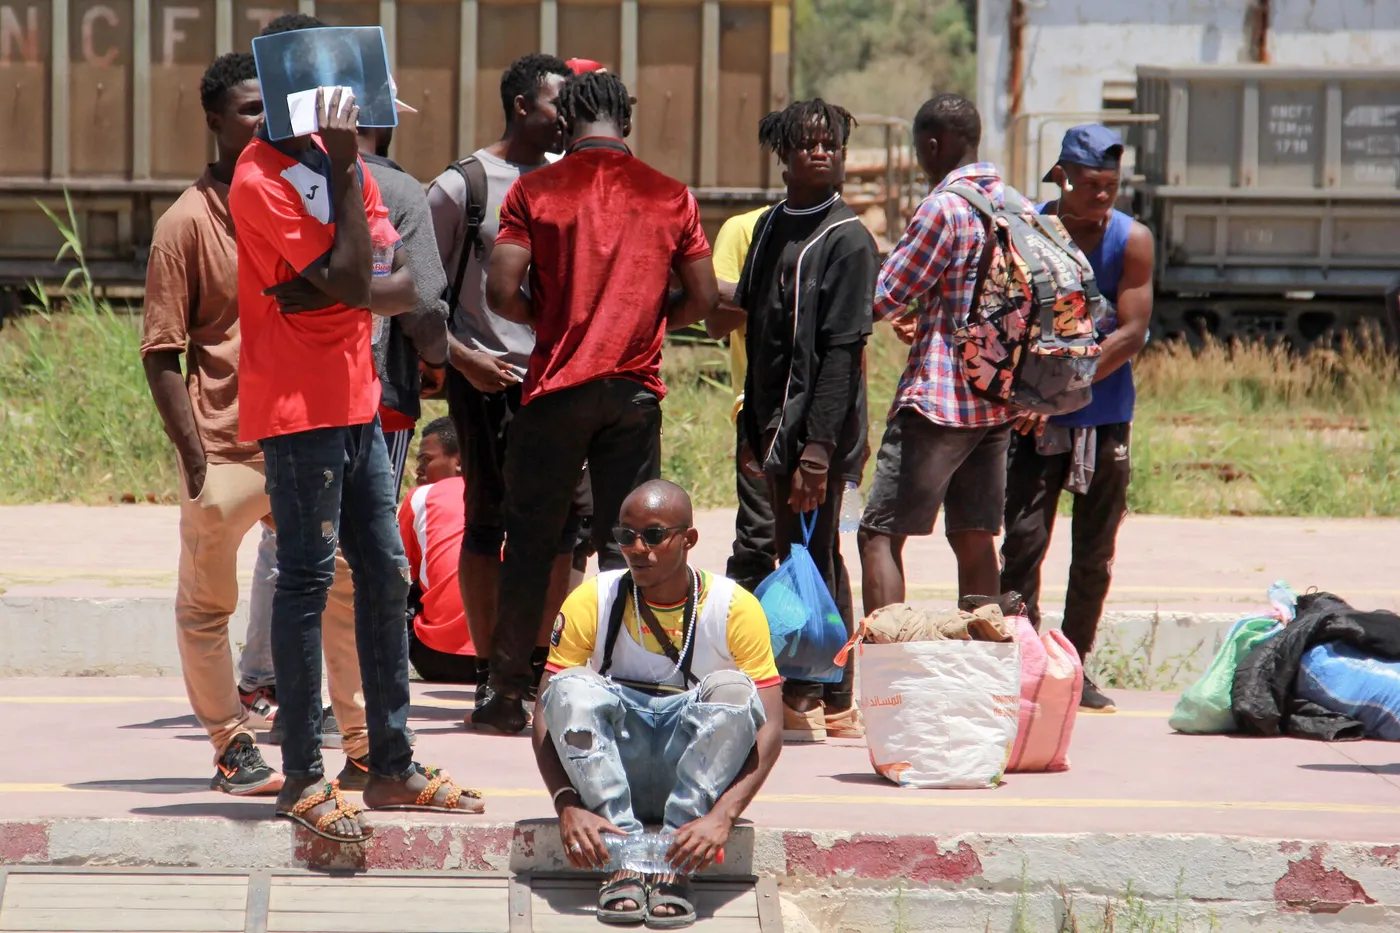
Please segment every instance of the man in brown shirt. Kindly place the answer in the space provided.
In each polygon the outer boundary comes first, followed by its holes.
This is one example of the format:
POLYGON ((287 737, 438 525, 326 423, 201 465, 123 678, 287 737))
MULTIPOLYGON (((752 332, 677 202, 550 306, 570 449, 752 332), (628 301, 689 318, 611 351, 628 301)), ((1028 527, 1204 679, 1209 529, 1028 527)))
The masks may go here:
MULTIPOLYGON (((283 777, 266 764, 254 742, 253 721, 240 699, 233 671, 227 624, 238 603, 237 552, 244 535, 260 521, 271 522, 260 446, 238 441, 238 384, 239 336, 236 247, 227 198, 235 164, 261 122, 263 106, 253 57, 245 52, 220 57, 205 74, 200 89, 208 127, 216 138, 218 158, 156 223, 147 274, 142 358, 151 392, 177 454, 181 476, 181 552, 175 614, 182 669, 192 707, 214 746, 217 769, 210 788, 236 795, 275 794, 282 788, 283 777), (187 374, 181 375, 180 354, 187 356, 187 374)), ((353 629, 353 598, 347 569, 340 560, 324 619, 324 644, 333 705, 342 729, 347 758, 364 757, 368 746, 353 629)))

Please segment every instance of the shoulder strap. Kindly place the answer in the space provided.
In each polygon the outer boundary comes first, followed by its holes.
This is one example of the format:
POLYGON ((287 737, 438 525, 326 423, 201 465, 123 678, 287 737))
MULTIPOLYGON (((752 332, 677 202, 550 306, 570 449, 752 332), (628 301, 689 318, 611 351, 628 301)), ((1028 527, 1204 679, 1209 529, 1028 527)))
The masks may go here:
POLYGON ((980 312, 980 304, 984 283, 989 274, 991 264, 996 243, 996 236, 993 216, 987 213, 984 217, 984 242, 978 265, 969 311, 969 322, 973 321, 980 312))
POLYGON ((623 574, 619 580, 610 609, 603 659, 598 674, 606 676, 611 666, 615 647, 622 628, 624 613, 633 586, 630 572, 623 574))
POLYGON ((475 156, 469 156, 448 166, 462 175, 466 186, 465 227, 453 284, 448 296, 449 313, 454 312, 459 303, 465 272, 470 255, 481 252, 480 230, 485 218, 485 208, 487 197, 487 180, 484 167, 475 156))
MULTIPOLYGON (((611 666, 616 643, 621 633, 626 605, 632 597, 634 584, 629 571, 623 574, 619 582, 609 616, 607 639, 605 643, 603 660, 598 673, 605 675, 611 666)), ((678 666, 687 687, 699 680, 690 672, 694 653, 694 635, 689 639, 690 643, 684 657, 680 657, 680 652, 656 619, 643 608, 640 621, 657 641, 667 659, 678 666)), ((682 616, 683 620, 690 619, 692 625, 699 626, 694 590, 688 596, 682 616)))
POLYGON ((965 200, 981 213, 989 217, 995 215, 997 211, 984 193, 972 186, 961 184, 949 185, 945 190, 954 193, 965 200))
POLYGON ((975 322, 980 312, 980 304, 984 283, 988 275, 996 244, 994 219, 998 212, 983 192, 969 185, 955 184, 946 189, 962 198, 983 215, 984 237, 984 245, 979 259, 969 311, 969 323, 975 322))

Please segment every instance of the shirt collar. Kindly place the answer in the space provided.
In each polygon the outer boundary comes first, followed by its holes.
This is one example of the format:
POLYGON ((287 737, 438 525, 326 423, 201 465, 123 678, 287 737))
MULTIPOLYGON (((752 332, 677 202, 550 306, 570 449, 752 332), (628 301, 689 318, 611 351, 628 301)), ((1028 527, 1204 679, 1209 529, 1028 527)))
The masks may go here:
POLYGON ((380 156, 374 153, 361 153, 360 157, 365 163, 377 165, 401 172, 405 172, 401 165, 389 158, 380 156))
POLYGON ((202 192, 208 204, 210 213, 216 220, 225 225, 229 232, 233 233, 233 224, 228 202, 230 186, 223 184, 214 177, 211 166, 206 166, 204 173, 195 183, 195 187, 202 192))
POLYGON ((949 174, 945 179, 936 186, 935 191, 940 191, 952 184, 977 178, 1000 178, 999 173, 994 163, 988 162, 977 162, 958 169, 949 174))
POLYGON ((595 149, 604 149, 626 154, 632 156, 632 151, 624 141, 615 137, 601 136, 588 136, 576 140, 568 149, 566 154, 595 149))

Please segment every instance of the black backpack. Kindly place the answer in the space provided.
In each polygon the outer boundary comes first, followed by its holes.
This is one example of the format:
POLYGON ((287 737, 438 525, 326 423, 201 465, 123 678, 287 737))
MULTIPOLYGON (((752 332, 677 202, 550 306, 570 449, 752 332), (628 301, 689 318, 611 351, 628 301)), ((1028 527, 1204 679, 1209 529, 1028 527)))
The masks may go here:
POLYGON ((467 197, 465 215, 466 225, 454 279, 444 295, 450 314, 455 313, 459 300, 469 255, 475 254, 479 263, 483 260, 484 246, 480 238, 480 230, 485 218, 488 183, 484 167, 475 156, 470 156, 452 163, 447 168, 461 174, 466 184, 467 197))

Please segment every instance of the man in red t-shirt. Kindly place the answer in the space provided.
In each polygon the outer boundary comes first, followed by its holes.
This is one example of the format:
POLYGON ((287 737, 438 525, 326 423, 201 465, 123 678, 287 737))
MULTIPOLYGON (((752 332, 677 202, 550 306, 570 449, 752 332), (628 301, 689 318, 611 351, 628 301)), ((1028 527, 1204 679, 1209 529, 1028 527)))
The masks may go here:
POLYGON ((551 563, 583 463, 587 460, 594 501, 592 532, 602 570, 625 566, 612 534, 623 499, 638 485, 659 476, 662 384, 659 373, 664 332, 701 320, 717 306, 718 290, 696 200, 685 185, 636 160, 623 140, 630 133, 631 97, 618 76, 595 70, 568 78, 557 101, 568 148, 563 160, 520 177, 505 197, 487 279, 487 301, 494 314, 535 327, 536 339, 506 457, 504 516, 506 535, 488 698, 471 716, 473 726, 493 731, 519 733, 528 721, 521 701, 529 687, 529 659, 538 635, 551 563), (668 292, 673 272, 683 288, 668 292))
POLYGON ((458 558, 465 530, 465 489, 458 436, 451 418, 441 417, 424 427, 418 455, 417 486, 405 497, 399 512, 400 533, 407 553, 416 598, 410 597, 410 660, 422 679, 428 682, 465 684, 477 682, 476 652, 467 625, 462 589, 458 579, 458 558))
MULTIPOLYGON (((356 595, 356 636, 370 738, 365 804, 372 809, 411 807, 481 813, 481 796, 455 786, 444 773, 414 763, 406 725, 409 703, 407 639, 402 615, 408 588, 407 562, 397 531, 391 470, 377 412, 381 392, 371 358, 371 306, 381 300, 371 286, 376 254, 399 245, 375 183, 358 158, 356 105, 337 90, 317 98, 320 134, 272 143, 260 134, 239 158, 230 193, 230 207, 237 233, 239 306, 243 340, 240 357, 240 439, 261 442, 272 514, 278 530, 278 576, 272 611, 272 654, 278 689, 285 785, 277 801, 277 813, 334 842, 361 842, 369 836, 356 807, 347 802, 339 788, 326 782, 320 752, 321 617, 334 572, 337 543, 353 571, 356 595)), ((410 275, 380 276, 390 288, 413 285, 410 275)), ((392 266, 401 271, 404 261, 396 254, 392 266)))

